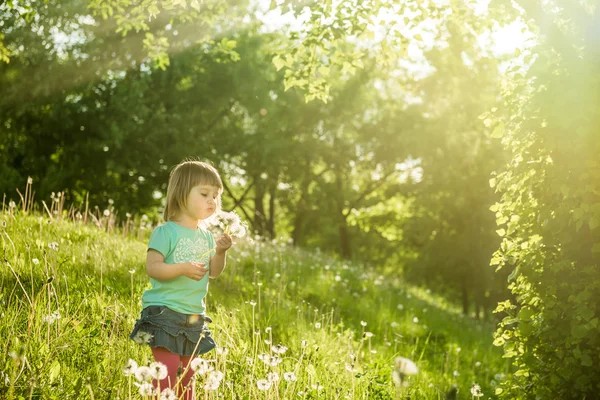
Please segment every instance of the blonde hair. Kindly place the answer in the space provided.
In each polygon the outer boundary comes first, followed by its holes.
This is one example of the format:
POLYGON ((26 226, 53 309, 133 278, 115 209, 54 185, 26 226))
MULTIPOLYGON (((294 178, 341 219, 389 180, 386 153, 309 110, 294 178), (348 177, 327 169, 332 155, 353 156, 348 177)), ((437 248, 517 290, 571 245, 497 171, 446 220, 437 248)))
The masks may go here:
POLYGON ((167 190, 166 203, 163 215, 164 220, 168 221, 186 208, 187 197, 193 187, 200 184, 214 186, 218 187, 219 189, 216 201, 216 212, 221 212, 221 196, 223 189, 222 181, 218 172, 213 166, 205 162, 192 160, 187 160, 180 163, 174 167, 170 174, 167 190))

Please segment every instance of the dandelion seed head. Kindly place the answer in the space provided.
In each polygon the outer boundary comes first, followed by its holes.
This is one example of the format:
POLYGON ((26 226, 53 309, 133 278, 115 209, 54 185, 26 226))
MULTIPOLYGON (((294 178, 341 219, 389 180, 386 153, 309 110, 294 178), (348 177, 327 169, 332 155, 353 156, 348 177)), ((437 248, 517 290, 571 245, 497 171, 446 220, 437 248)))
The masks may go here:
POLYGON ((177 396, 174 390, 170 388, 165 388, 161 393, 160 400, 177 400, 177 396))
POLYGON ((482 393, 480 385, 473 383, 473 384, 470 390, 473 397, 481 397, 485 394, 482 393))
POLYGON ((127 364, 126 365, 123 369, 123 372, 125 376, 130 376, 134 374, 135 374, 136 370, 137 370, 138 366, 137 362, 131 359, 129 359, 127 364))
POLYGON ((269 380, 265 379, 259 379, 257 382, 257 386, 259 390, 267 390, 271 387, 271 383, 269 380))
POLYGON ((166 378, 168 374, 167 367, 163 363, 157 362, 153 362, 150 366, 151 371, 153 378, 158 380, 162 380, 166 378))
POLYGON ((136 369, 136 370, 134 374, 135 378, 140 382, 143 382, 151 380, 153 376, 152 377, 152 372, 150 368, 146 366, 141 366, 136 369))
POLYGON ((141 396, 153 396, 156 394, 156 390, 153 385, 149 382, 145 382, 140 385, 139 386, 139 392, 141 396))
POLYGON ((285 381, 292 382, 297 380, 296 375, 293 373, 295 372, 285 372, 283 375, 285 381))
POLYGON ((401 377, 404 376, 410 376, 418 374, 418 369, 415 363, 411 360, 407 358, 403 357, 396 357, 394 361, 394 369, 399 373, 401 377))

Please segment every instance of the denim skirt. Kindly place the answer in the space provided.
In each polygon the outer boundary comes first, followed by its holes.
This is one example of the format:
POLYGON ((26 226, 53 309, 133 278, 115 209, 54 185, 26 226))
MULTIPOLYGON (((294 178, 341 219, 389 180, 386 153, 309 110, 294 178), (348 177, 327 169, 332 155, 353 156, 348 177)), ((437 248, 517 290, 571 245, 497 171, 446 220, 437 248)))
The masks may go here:
POLYGON ((175 354, 186 356, 195 356, 206 353, 216 347, 216 343, 213 338, 211 332, 205 324, 213 321, 208 316, 201 314, 185 314, 177 312, 165 306, 157 306, 153 305, 143 309, 129 337, 139 344, 147 344, 151 347, 163 347, 175 354))

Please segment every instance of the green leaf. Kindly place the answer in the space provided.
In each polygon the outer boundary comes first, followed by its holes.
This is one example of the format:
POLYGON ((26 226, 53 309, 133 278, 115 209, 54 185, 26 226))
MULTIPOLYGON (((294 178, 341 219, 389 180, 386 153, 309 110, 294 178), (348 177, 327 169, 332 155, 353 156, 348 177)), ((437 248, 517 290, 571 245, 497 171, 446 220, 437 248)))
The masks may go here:
POLYGON ((285 66, 285 62, 279 55, 275 55, 277 56, 273 57, 272 61, 275 66, 277 71, 278 71, 285 66))
POLYGON ((577 324, 578 325, 574 325, 571 329, 571 334, 574 338, 578 339, 582 339, 583 338, 587 335, 588 331, 587 327, 585 325, 577 324))
POLYGON ((592 359, 587 353, 583 353, 581 357, 581 365, 585 366, 589 366, 588 367, 593 365, 592 359))
POLYGON ((494 138, 500 138, 504 135, 505 131, 505 127, 503 122, 500 122, 494 129, 491 134, 491 137, 494 138))
POLYGON ((50 368, 50 369, 48 377, 50 383, 53 383, 58 376, 60 375, 60 371, 61 367, 59 361, 55 359, 50 368))

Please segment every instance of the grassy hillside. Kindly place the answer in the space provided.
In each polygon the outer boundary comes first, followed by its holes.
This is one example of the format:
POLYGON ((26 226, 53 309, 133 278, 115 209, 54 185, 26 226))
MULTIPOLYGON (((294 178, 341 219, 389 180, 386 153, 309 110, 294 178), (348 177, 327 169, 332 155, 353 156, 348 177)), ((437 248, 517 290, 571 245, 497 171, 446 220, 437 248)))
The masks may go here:
MULTIPOLYGON (((471 398, 471 384, 480 383, 485 398, 493 398, 495 380, 508 368, 500 352, 492 346, 493 327, 460 316, 457 308, 421 289, 406 285, 394 276, 378 276, 367 269, 329 259, 318 253, 293 248, 285 244, 250 239, 237 242, 230 252, 226 269, 218 279, 210 281, 207 314, 215 321, 209 325, 220 348, 206 355, 216 369, 225 374, 217 391, 202 390, 204 376, 196 382, 201 398, 223 398, 390 399, 394 398, 437 399, 453 398, 453 384, 458 388, 457 398, 471 398), (394 359, 399 356, 411 358, 419 368, 419 373, 406 379, 404 385, 396 386, 392 378, 394 359), (288 348, 275 368, 265 364, 258 355, 274 353, 270 345, 282 344, 288 348), (266 379, 268 372, 277 372, 281 378, 267 390, 260 390, 256 381, 266 379), (283 380, 284 372, 294 372, 296 381, 283 380)), ((0 327, 0 398, 96 399, 139 398, 134 378, 125 376, 123 368, 131 358, 141 365, 153 361, 150 350, 129 340, 128 335, 140 311, 140 297, 148 282, 144 266, 146 241, 109 233, 77 222, 51 221, 47 217, 0 214, 1 261, 0 294, 2 323, 0 327)))

